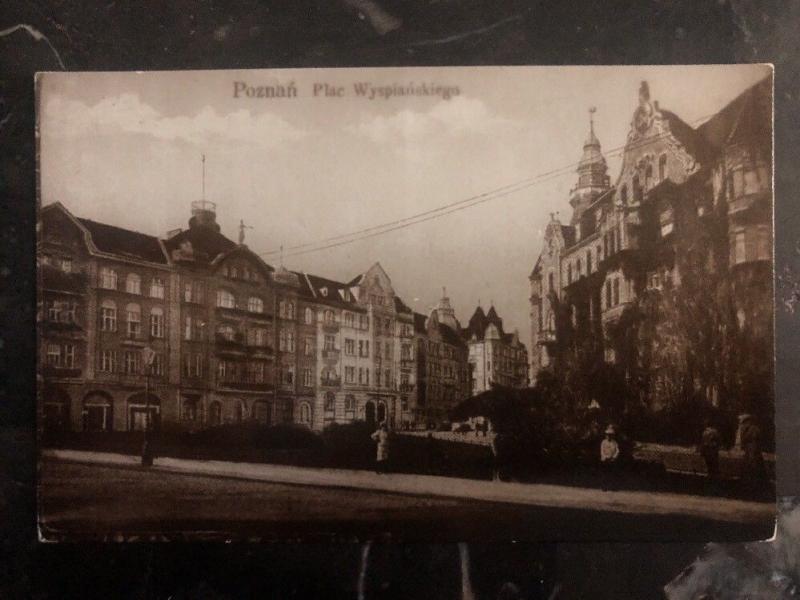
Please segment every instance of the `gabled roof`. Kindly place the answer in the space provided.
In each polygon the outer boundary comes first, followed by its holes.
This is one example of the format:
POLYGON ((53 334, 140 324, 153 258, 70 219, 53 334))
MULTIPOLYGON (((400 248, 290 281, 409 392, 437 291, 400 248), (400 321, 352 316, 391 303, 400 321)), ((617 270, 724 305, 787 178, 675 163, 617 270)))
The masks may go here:
POLYGON ((78 222, 87 229, 92 241, 97 249, 102 252, 119 256, 125 258, 140 260, 153 263, 165 265, 169 262, 160 241, 157 237, 83 218, 77 218, 78 222))
POLYGON ((467 347, 461 336, 457 332, 447 325, 439 322, 438 329, 443 341, 448 344, 462 348, 467 347))
POLYGON ((426 326, 427 316, 421 313, 413 312, 415 332, 418 333, 426 333, 426 326))
POLYGON ((357 302, 354 296, 350 294, 350 300, 345 300, 341 291, 350 289, 351 285, 312 274, 304 273, 301 279, 301 283, 305 282, 306 288, 310 285, 310 291, 313 298, 318 302, 341 307, 345 307, 354 310, 363 310, 363 307, 358 306, 357 302))
POLYGON ((405 304, 400 297, 395 295, 394 298, 395 310, 399 313, 410 314, 413 312, 412 309, 405 304))

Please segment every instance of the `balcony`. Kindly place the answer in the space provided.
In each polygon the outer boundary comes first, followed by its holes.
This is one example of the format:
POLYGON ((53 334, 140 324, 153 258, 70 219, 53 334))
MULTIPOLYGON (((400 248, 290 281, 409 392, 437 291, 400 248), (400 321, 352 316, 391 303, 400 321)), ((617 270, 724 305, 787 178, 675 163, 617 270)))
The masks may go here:
POLYGON ((337 387, 341 387, 341 378, 337 377, 338 378, 324 378, 320 380, 320 386, 327 388, 337 387))
POLYGON ((81 334, 84 332, 84 328, 79 324, 73 321, 60 321, 48 319, 40 322, 41 331, 45 333, 62 333, 81 334))
POLYGON ((326 349, 322 351, 322 358, 326 360, 339 360, 340 350, 334 349, 326 349))
POLYGON ((271 391, 275 388, 270 382, 251 382, 232 379, 217 379, 217 387, 229 390, 237 390, 255 392, 266 392, 271 391))

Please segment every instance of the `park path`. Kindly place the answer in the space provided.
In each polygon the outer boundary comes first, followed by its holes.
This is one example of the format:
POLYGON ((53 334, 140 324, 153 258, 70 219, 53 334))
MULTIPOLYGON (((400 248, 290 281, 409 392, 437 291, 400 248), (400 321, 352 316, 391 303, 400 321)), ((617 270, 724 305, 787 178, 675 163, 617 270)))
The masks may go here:
MULTIPOLYGON (((379 474, 369 471, 313 468, 279 465, 158 457, 151 470, 224 478, 233 478, 274 483, 355 489, 436 497, 444 497, 522 505, 605 511, 634 514, 671 515, 684 515, 725 522, 755 523, 773 519, 776 513, 775 503, 768 503, 671 493, 620 490, 608 491, 568 486, 476 480, 448 477, 393 473, 379 474)), ((48 459, 119 467, 140 468, 140 457, 110 453, 56 449, 44 449, 41 455, 48 459)))

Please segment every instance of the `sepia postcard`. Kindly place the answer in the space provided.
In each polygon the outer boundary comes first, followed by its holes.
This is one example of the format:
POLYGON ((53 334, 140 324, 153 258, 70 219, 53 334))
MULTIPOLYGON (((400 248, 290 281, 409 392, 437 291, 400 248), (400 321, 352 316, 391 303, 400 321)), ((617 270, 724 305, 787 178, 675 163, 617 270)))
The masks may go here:
POLYGON ((767 64, 713 66, 388 68, 154 72, 43 73, 37 77, 39 196, 37 232, 38 315, 39 533, 44 541, 344 539, 459 540, 751 540, 771 537, 776 519, 773 320, 773 70, 767 64))

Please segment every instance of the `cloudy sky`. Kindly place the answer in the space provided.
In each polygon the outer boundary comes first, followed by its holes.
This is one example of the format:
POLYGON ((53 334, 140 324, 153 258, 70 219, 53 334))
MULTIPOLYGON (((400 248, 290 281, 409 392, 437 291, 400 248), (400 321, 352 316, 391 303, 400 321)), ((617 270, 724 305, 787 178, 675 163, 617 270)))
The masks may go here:
MULTIPOLYGON (((191 202, 202 198, 201 155, 206 154, 206 199, 217 203, 217 217, 224 233, 236 240, 240 218, 249 226, 246 242, 255 252, 271 253, 284 245, 286 267, 347 280, 380 260, 398 292, 416 311, 427 312, 445 287, 463 323, 479 302, 486 308, 493 301, 510 331, 518 327, 525 341, 528 337, 528 275, 542 246, 542 231, 552 211, 569 221, 568 191, 575 183, 574 169, 588 130, 588 107, 595 106, 595 130, 606 152, 613 182, 620 164, 618 150, 625 142, 641 79, 649 81, 652 99, 696 125, 769 73, 764 65, 688 67, 336 69, 135 73, 51 73, 40 79, 41 203, 61 202, 77 215, 156 235, 187 225, 191 202), (564 168, 562 174, 540 178, 529 187, 438 218, 345 245, 302 254, 291 248, 394 221, 564 168), (354 95, 354 83, 456 86, 460 93, 446 100, 436 95, 368 99, 354 95), (234 97, 236 81, 254 87, 295 84, 297 98, 234 97), (341 97, 314 96, 314 84, 343 87, 341 97)), ((267 262, 278 264, 279 253, 265 254, 267 262)))

